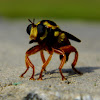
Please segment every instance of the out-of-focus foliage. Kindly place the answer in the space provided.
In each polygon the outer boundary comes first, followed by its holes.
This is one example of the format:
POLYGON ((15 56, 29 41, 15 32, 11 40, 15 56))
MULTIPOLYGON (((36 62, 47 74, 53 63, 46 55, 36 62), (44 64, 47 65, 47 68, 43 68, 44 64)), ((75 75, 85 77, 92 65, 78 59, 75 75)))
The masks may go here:
POLYGON ((24 18, 22 17, 28 18, 32 17, 33 18, 39 18, 43 17, 47 18, 46 17, 52 18, 69 19, 77 19, 94 20, 100 20, 100 0, 0 0, 0 16, 2 16, 12 18, 24 18))

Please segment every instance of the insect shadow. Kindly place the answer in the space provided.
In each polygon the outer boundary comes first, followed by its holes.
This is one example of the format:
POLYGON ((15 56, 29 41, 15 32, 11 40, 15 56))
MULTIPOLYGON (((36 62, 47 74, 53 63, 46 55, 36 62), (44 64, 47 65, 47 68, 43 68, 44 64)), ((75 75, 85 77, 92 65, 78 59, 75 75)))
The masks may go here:
MULTIPOLYGON (((75 68, 84 74, 86 73, 90 73, 94 72, 94 70, 100 69, 100 66, 92 66, 94 67, 90 66, 85 66, 87 67, 84 66, 80 67, 76 68, 78 67, 75 68)), ((64 73, 68 73, 70 75, 78 74, 76 73, 70 68, 71 69, 62 69, 63 74, 64 73)))
MULTIPOLYGON (((91 73, 95 71, 93 70, 97 70, 100 69, 100 66, 92 66, 94 67, 90 66, 85 66, 87 67, 83 66, 82 67, 78 67, 78 69, 76 66, 77 70, 78 70, 84 74, 87 73, 91 73)), ((76 76, 73 77, 77 77, 78 74, 73 71, 72 68, 66 69, 68 68, 63 68, 62 71, 62 73, 68 73, 66 77, 73 75, 77 74, 76 75, 76 76)), ((55 69, 53 70, 44 72, 45 75, 43 75, 44 78, 44 76, 48 74, 52 75, 50 74, 57 74, 58 73, 59 75, 59 69, 55 69)), ((52 77, 46 78, 43 80, 53 78, 59 78, 55 76, 56 77, 50 76, 52 77)), ((38 72, 35 76, 39 75, 39 74, 38 72)))

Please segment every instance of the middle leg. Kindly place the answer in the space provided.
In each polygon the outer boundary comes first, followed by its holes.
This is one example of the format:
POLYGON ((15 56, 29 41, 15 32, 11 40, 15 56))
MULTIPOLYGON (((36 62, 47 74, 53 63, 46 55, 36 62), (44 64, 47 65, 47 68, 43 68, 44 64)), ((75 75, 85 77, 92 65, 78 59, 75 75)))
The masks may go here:
POLYGON ((66 56, 64 51, 63 50, 55 49, 54 48, 54 52, 63 56, 61 60, 61 63, 59 67, 59 70, 62 77, 62 80, 66 80, 66 79, 63 74, 62 72, 62 68, 66 60, 66 56))
MULTIPOLYGON (((46 62, 44 55, 43 50, 41 50, 40 53, 43 64, 46 62)), ((46 72, 46 69, 43 70, 46 72)))
POLYGON ((43 65, 41 70, 40 75, 38 79, 38 80, 42 80, 42 74, 46 67, 50 61, 52 57, 54 50, 52 48, 52 51, 49 51, 49 55, 50 54, 48 58, 43 65))

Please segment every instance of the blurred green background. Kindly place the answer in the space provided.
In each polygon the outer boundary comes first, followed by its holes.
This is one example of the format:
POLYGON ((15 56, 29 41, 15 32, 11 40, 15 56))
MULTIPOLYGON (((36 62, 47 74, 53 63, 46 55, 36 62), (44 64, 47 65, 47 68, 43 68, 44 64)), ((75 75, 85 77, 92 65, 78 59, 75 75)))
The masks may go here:
POLYGON ((87 20, 91 20, 100 21, 100 0, 0 0, 0 15, 1 17, 12 18, 44 18, 67 19, 76 19, 87 20))

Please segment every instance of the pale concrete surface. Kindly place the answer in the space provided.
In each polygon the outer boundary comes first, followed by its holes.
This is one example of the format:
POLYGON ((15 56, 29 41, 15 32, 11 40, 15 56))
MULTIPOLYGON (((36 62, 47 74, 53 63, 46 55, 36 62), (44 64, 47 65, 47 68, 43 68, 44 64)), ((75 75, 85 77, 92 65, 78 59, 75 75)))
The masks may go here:
MULTIPOLYGON (((26 73, 24 78, 21 79, 19 76, 23 73, 26 68, 24 59, 26 50, 36 44, 28 44, 29 40, 29 37, 26 32, 26 28, 29 23, 29 22, 24 20, 12 21, 4 20, 0 20, 0 100, 21 100, 25 97, 26 97, 28 93, 33 92, 31 93, 36 93, 44 100, 74 100, 100 100, 100 48, 100 23, 85 22, 75 21, 56 21, 56 22, 61 28, 62 29, 71 33, 83 41, 80 43, 76 43, 78 42, 71 41, 73 46, 75 46, 79 52, 79 58, 76 67, 79 71, 83 72, 83 73, 82 77, 74 73, 71 67, 71 64, 75 55, 71 53, 69 61, 65 64, 62 70, 64 74, 68 79, 69 82, 70 80, 70 84, 67 84, 66 81, 61 81, 61 77, 58 69, 60 62, 58 54, 54 54, 52 59, 48 66, 47 67, 47 71, 52 73, 50 74, 44 74, 43 81, 39 81, 35 80, 36 81, 29 80, 30 77, 32 73, 31 67, 30 70, 26 73)), ((38 53, 34 55, 30 57, 30 58, 32 62, 35 66, 35 76, 36 80, 39 76, 39 73, 41 69, 42 63, 39 53, 38 53)), ((45 51, 45 55, 47 59, 48 55, 45 51)), ((38 20, 35 21, 38 22, 38 20)))

